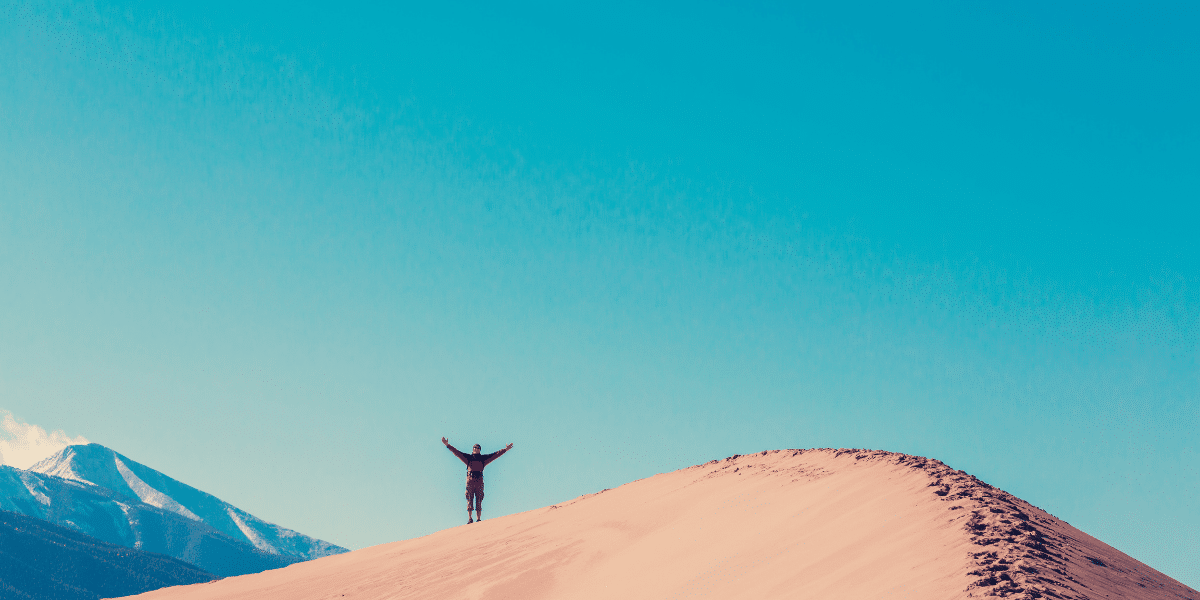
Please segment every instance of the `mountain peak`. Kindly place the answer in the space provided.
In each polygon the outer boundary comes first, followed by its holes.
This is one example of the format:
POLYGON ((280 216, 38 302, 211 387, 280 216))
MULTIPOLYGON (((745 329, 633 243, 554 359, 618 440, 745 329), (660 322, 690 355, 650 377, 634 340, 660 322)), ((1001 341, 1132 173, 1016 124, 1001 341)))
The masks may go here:
POLYGON ((90 473, 86 477, 75 469, 75 465, 96 465, 111 461, 116 452, 102 445, 95 443, 71 445, 29 467, 28 471, 50 475, 116 490, 122 486, 110 477, 102 477, 100 473, 90 473))
POLYGON ((103 488, 131 502, 140 502, 194 521, 205 523, 234 540, 249 544, 264 552, 302 560, 346 552, 344 548, 299 533, 262 520, 205 492, 178 481, 100 444, 71 445, 30 467, 29 471, 57 477, 103 488))

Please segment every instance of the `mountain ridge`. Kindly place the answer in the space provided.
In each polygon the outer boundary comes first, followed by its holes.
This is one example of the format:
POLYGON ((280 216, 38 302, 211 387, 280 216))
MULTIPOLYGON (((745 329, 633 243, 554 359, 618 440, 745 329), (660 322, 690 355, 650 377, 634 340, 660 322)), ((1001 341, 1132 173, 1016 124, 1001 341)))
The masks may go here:
POLYGON ((301 560, 263 552, 250 545, 231 538, 204 523, 127 497, 100 486, 0 465, 0 509, 63 526, 106 542, 130 548, 163 554, 189 563, 220 576, 233 576, 283 567, 301 560))
POLYGON ((61 477, 106 488, 126 497, 206 524, 232 539, 249 544, 264 552, 304 560, 346 552, 344 548, 268 522, 198 489, 183 483, 99 444, 69 446, 30 467, 29 471, 61 477))
POLYGON ((346 552, 343 548, 267 522, 205 492, 182 483, 99 444, 72 445, 24 470, 0 464, 0 508, 78 531, 103 542, 163 554, 197 566, 216 575, 226 577, 275 569, 316 557, 346 552))

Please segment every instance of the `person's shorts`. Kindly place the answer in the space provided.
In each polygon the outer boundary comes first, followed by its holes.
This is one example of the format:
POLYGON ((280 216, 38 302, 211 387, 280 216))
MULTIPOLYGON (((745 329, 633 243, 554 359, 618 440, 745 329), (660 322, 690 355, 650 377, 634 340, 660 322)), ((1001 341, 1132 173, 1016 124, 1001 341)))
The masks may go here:
POLYGON ((471 507, 473 499, 477 510, 484 497, 484 481, 482 477, 468 477, 466 481, 466 489, 465 496, 469 507, 471 507))

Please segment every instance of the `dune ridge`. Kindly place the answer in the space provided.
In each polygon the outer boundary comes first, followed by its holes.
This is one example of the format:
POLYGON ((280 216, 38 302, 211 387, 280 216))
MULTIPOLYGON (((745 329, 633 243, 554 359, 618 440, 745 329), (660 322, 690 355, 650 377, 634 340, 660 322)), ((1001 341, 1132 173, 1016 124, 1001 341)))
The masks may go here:
MULTIPOLYGON (((634 598, 968 598, 979 597, 1087 599, 1130 598, 1200 600, 1198 593, 1028 503, 934 459, 881 451, 852 449, 772 450, 731 457, 651 477, 551 506, 256 574, 154 591, 138 597, 156 600, 391 598, 503 600, 634 598)), ((462 503, 447 490, 447 502, 462 503)))
POLYGON ((977 578, 967 587, 968 597, 988 596, 1018 598, 1060 598, 1072 600, 1101 597, 1178 598, 1193 600, 1200 597, 1197 592, 1098 540, 1026 501, 934 459, 880 451, 840 449, 834 454, 854 453, 856 460, 889 460, 925 471, 933 480, 929 485, 943 502, 951 502, 950 510, 965 510, 970 514, 964 529, 977 549, 969 553, 976 567, 968 573, 977 578))

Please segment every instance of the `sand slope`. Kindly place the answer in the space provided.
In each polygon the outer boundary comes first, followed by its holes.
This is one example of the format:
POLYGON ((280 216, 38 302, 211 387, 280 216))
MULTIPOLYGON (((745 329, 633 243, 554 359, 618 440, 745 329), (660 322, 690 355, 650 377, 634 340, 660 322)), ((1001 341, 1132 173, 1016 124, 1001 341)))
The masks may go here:
POLYGON ((497 600, 520 599, 827 598, 831 599, 886 598, 941 599, 999 595, 1016 598, 1164 598, 1200 600, 1200 594, 1020 500, 934 460, 886 452, 854 450, 783 450, 730 458, 656 476, 553 506, 256 574, 202 584, 161 589, 137 597, 154 600, 392 598, 497 600))

